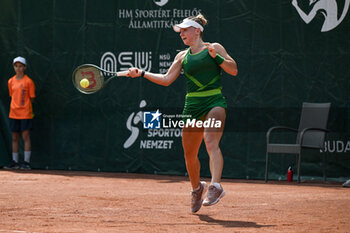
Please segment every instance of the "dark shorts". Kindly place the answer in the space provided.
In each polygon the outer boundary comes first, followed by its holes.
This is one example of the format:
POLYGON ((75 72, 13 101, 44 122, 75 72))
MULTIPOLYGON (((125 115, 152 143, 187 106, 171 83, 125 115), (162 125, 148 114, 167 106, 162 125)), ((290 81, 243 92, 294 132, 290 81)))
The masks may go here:
POLYGON ((33 120, 31 119, 11 119, 10 117, 10 126, 11 132, 22 132, 26 130, 32 130, 33 128, 33 120))

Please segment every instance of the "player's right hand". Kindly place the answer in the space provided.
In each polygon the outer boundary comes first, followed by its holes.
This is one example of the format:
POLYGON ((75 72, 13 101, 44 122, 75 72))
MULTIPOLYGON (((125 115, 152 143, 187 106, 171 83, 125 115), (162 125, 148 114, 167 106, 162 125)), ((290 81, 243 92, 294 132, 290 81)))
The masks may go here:
POLYGON ((137 69, 139 68, 137 68, 133 67, 129 68, 129 71, 127 75, 125 76, 134 78, 136 77, 140 77, 141 75, 141 70, 137 69))

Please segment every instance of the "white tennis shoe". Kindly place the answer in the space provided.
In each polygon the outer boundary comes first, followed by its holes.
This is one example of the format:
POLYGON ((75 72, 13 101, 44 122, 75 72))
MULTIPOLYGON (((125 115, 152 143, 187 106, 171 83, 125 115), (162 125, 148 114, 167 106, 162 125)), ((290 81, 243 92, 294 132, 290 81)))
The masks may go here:
POLYGON ((205 206, 210 206, 216 204, 219 200, 225 196, 225 192, 222 187, 221 184, 217 183, 210 185, 208 191, 207 196, 204 201, 203 204, 205 206))
POLYGON ((191 191, 191 197, 192 195, 191 202, 191 209, 192 213, 194 213, 198 211, 201 207, 203 202, 203 198, 207 190, 207 186, 206 182, 202 181, 200 182, 200 186, 198 190, 195 190, 191 191))

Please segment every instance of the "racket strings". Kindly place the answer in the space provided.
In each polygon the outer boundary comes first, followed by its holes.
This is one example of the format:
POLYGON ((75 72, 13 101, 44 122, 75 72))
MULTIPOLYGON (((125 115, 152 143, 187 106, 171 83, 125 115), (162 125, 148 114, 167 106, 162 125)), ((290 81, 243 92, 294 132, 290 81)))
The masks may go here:
POLYGON ((102 71, 101 71, 95 67, 91 66, 82 66, 75 70, 73 77, 74 75, 74 84, 77 89, 82 92, 87 94, 96 92, 104 87, 104 77, 102 71), (82 79, 86 79, 89 81, 89 85, 85 88, 80 85, 80 83, 82 79))

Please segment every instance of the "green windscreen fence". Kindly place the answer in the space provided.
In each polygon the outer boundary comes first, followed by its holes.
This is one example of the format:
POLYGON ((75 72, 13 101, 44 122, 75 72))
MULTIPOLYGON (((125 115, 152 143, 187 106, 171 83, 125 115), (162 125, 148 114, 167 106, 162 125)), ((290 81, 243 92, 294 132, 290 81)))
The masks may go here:
MULTIPOLYGON (((133 66, 157 73, 166 73, 177 53, 186 49, 178 33, 173 32, 172 25, 181 22, 184 18, 201 13, 209 20, 203 34, 203 41, 220 43, 237 62, 239 71, 236 78, 222 72, 223 93, 228 103, 225 131, 220 144, 225 161, 223 178, 264 179, 265 171, 266 131, 272 126, 281 125, 297 128, 303 102, 332 102, 328 127, 331 131, 326 138, 327 166, 327 177, 337 180, 350 178, 350 135, 349 130, 350 90, 350 25, 349 0, 297 0, 236 0, 232 1, 214 0, 148 0, 144 1, 92 0, 7 0, 0 3, 0 166, 9 162, 11 157, 11 136, 8 120, 10 102, 7 86, 8 79, 14 75, 12 61, 15 56, 24 56, 28 62, 27 75, 32 78, 36 86, 34 129, 31 133, 32 145, 32 167, 40 169, 62 169, 187 175, 181 141, 181 128, 168 126, 169 117, 176 117, 182 113, 186 93, 185 77, 182 73, 177 80, 167 87, 157 85, 145 79, 120 77, 112 81, 98 93, 87 95, 77 92, 72 83, 72 72, 78 66, 85 63, 95 64, 109 71, 121 71, 133 66), (144 129, 145 116, 158 111, 161 115, 161 127, 157 129, 144 129)), ((305 151, 302 160, 302 178, 321 178, 322 172, 322 151, 305 151)), ((296 169, 295 155, 271 155, 270 177, 274 179, 285 179, 289 165, 296 169)), ((208 156, 203 144, 199 153, 202 176, 210 176, 208 156)), ((284 134, 276 135, 276 141, 284 139, 295 142, 294 135, 284 134)))

